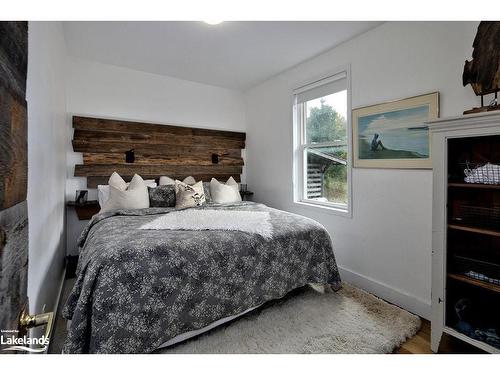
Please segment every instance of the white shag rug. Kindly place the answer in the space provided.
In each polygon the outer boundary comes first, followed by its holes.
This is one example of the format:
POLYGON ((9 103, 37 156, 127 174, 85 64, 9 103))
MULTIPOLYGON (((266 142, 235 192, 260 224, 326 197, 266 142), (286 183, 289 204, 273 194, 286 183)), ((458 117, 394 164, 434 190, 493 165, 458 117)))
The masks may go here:
POLYGON ((272 226, 270 222, 268 212, 238 211, 212 210, 186 209, 188 210, 174 211, 156 218, 152 221, 141 226, 140 229, 151 230, 162 230, 166 229, 173 230, 218 230, 241 231, 249 233, 258 234, 266 238, 272 237, 272 226))
POLYGON ((332 353, 391 353, 409 338, 417 333, 421 324, 420 318, 357 288, 344 284, 343 288, 337 292, 319 293, 308 287, 303 288, 282 300, 250 313, 234 321, 195 338, 168 348, 159 350, 155 353, 182 354, 214 353, 218 354, 231 353, 332 353))

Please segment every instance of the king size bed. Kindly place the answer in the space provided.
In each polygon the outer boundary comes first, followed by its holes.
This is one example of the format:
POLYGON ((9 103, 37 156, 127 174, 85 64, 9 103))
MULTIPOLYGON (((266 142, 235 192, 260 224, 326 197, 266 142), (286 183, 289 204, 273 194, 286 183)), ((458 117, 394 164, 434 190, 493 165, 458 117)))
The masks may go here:
POLYGON ((329 234, 320 224, 310 219, 250 202, 229 204, 209 204, 185 210, 170 208, 153 208, 104 212, 94 216, 79 239, 80 256, 75 284, 63 311, 63 316, 71 322, 63 351, 67 353, 149 353, 167 344, 177 342, 250 310, 268 301, 280 298, 292 290, 310 283, 328 285, 336 291, 341 285, 329 234))

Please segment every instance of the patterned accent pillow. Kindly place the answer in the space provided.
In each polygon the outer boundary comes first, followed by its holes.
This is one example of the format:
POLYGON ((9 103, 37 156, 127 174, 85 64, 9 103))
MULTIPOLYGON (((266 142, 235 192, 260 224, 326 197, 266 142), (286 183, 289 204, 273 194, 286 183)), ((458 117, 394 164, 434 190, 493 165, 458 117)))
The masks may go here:
POLYGON ((182 209, 186 208, 200 206, 206 202, 202 180, 193 185, 189 185, 180 181, 176 180, 175 184, 176 206, 175 204, 176 209, 182 209))
POLYGON ((175 207, 176 201, 175 185, 162 185, 154 188, 148 187, 148 191, 150 203, 150 207, 175 207))

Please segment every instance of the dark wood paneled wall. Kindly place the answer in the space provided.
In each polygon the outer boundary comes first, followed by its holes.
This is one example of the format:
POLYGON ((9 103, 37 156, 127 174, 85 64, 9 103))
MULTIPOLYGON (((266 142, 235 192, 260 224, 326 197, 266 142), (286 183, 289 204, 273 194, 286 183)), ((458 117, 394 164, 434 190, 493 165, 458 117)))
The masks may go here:
POLYGON ((25 98, 27 67, 27 24, 23 22, 0 22, 0 210, 11 207, 16 204, 26 200, 27 190, 27 106, 25 98))
MULTIPOLYGON (((0 328, 4 330, 18 329, 18 318, 22 310, 29 311, 27 292, 28 268, 28 212, 26 199, 27 195, 27 104, 25 99, 28 53, 28 22, 0 22, 0 328)), ((4 347, 0 344, 0 353, 14 353, 11 351, 3 351, 4 347)), ((11 334, 4 334, 5 338, 11 334)))
POLYGON ((74 116, 73 120, 74 134, 72 143, 74 152, 83 152, 83 164, 75 166, 75 177, 87 177, 88 188, 94 188, 99 184, 106 184, 110 175, 115 171, 127 179, 137 173, 144 178, 155 179, 163 175, 180 179, 191 175, 197 180, 207 181, 213 177, 224 180, 232 176, 239 182, 243 164, 241 150, 245 148, 245 133, 136 122, 74 116), (133 148, 135 155, 134 163, 125 163, 125 152, 133 148), (213 163, 212 154, 218 154, 219 163, 213 163))

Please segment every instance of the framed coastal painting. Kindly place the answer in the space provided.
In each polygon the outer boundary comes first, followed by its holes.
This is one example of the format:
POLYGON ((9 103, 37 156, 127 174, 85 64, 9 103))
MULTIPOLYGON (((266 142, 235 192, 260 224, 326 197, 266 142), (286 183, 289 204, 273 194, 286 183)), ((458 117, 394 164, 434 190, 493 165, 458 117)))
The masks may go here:
POLYGON ((437 119, 439 115, 439 92, 433 93, 355 109, 352 111, 353 149, 354 167, 363 168, 381 168, 426 169, 431 168, 431 155, 429 131, 425 123, 430 120, 437 119))

